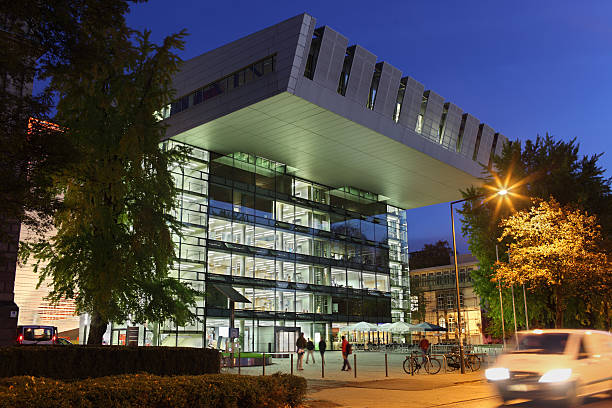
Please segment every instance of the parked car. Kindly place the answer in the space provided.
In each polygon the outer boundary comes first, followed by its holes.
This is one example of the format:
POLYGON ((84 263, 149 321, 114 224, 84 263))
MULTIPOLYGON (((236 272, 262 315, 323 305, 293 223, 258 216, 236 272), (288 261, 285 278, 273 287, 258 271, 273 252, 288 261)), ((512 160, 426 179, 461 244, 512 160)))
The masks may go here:
POLYGON ((545 400, 553 399, 560 400, 567 406, 579 406, 584 396, 612 392, 612 334, 604 331, 551 329, 518 332, 518 345, 512 350, 500 355, 494 365, 485 372, 486 378, 495 388, 504 402, 514 399, 545 400))
POLYGON ((24 325, 17 327, 17 343, 25 345, 49 345, 58 344, 58 332, 57 327, 53 326, 35 325, 24 325))

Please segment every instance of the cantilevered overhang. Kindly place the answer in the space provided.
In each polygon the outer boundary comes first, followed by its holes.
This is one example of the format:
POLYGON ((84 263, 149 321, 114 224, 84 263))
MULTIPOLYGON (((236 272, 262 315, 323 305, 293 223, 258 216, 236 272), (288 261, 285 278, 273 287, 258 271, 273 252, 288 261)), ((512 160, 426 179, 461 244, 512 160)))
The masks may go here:
POLYGON ((171 136, 176 140, 221 153, 246 152, 281 162, 298 169, 295 175, 333 187, 351 186, 389 197, 389 203, 407 209, 454 200, 461 196, 459 190, 478 183, 482 167, 475 162, 443 148, 417 135, 398 140, 375 131, 288 92, 283 92, 171 136))

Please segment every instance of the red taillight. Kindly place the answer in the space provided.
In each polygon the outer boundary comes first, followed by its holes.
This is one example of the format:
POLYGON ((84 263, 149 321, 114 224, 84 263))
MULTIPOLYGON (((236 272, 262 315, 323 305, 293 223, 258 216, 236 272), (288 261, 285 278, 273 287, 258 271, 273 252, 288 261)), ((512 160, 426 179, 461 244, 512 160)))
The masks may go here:
POLYGON ((20 334, 18 337, 18 342, 20 345, 23 341, 23 334, 20 334))
POLYGON ((56 343, 57 341, 57 337, 55 334, 52 339, 53 343, 56 343))

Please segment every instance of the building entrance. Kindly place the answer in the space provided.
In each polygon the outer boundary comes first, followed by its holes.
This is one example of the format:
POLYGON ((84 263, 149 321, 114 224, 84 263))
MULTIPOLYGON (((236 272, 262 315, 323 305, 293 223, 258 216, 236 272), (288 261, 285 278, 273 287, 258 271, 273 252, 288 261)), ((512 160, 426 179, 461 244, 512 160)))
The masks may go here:
POLYGON ((286 352, 288 353, 292 353, 296 351, 296 347, 295 344, 299 335, 300 329, 299 327, 276 327, 276 333, 275 340, 276 352, 282 353, 286 352))

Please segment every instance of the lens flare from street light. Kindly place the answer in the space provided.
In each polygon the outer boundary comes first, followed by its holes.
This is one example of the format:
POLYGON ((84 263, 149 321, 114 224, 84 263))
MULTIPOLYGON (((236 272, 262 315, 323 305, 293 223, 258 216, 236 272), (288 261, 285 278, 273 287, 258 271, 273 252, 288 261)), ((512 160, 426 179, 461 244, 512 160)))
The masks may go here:
POLYGON ((508 192, 508 190, 506 189, 501 189, 497 194, 501 196, 503 196, 507 194, 508 192))

